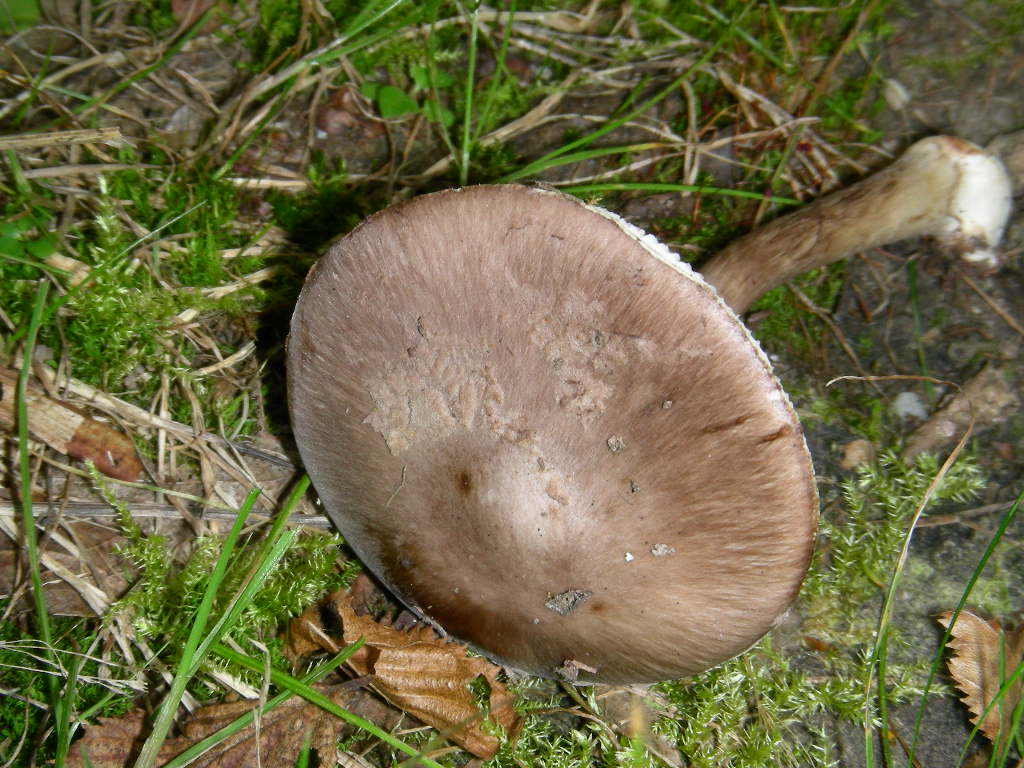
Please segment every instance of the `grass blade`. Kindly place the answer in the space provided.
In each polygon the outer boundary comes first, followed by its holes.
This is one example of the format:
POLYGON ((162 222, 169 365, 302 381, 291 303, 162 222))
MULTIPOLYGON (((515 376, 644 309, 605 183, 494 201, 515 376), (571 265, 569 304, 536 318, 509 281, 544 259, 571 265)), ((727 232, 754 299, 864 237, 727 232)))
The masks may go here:
MULTIPOLYGON (((410 756, 421 764, 430 768, 443 768, 440 764, 426 756, 369 721, 337 706, 333 701, 301 681, 276 669, 271 669, 271 679, 273 683, 305 699, 410 756)), ((264 669, 262 663, 218 644, 213 649, 216 654, 225 660, 247 668, 253 671, 262 673, 264 669)))
POLYGON ((483 102, 483 106, 476 121, 476 131, 473 137, 473 142, 478 141, 484 129, 487 124, 497 96, 497 89, 502 79, 510 76, 506 63, 507 55, 512 33, 512 28, 517 6, 516 0, 511 0, 506 11, 506 21, 500 47, 496 57, 495 70, 490 80, 483 102))
POLYGON ((479 11, 480 1, 476 0, 473 8, 470 12, 470 31, 464 100, 464 110, 461 149, 459 167, 459 180, 460 186, 465 186, 468 181, 470 152, 472 143, 472 129, 473 119, 472 115, 476 57, 479 28, 479 11))
MULTIPOLYGON (((295 694, 291 691, 285 690, 266 701, 261 707, 255 708, 187 749, 166 763, 162 768, 178 768, 187 764, 214 747, 250 725, 255 719, 257 711, 264 715, 279 706, 295 694)), ((299 679, 304 685, 311 685, 317 682, 350 658, 364 643, 360 640, 345 649, 328 661, 318 666, 299 679)))
MULTIPOLYGON (((216 9, 215 5, 209 8, 200 16, 174 40, 165 52, 152 64, 139 70, 130 76, 119 82, 104 93, 73 109, 72 114, 80 116, 84 116, 95 108, 104 104, 114 97, 159 69, 178 53, 197 34, 204 28, 208 20, 216 9)), ((68 120, 70 116, 63 116, 54 121, 51 125, 58 125, 68 120)))
POLYGON ((571 185, 558 188, 562 191, 578 195, 616 191, 671 192, 685 192, 724 196, 758 200, 763 200, 773 204, 799 205, 800 201, 786 197, 768 196, 761 193, 746 190, 695 185, 663 183, 637 182, 614 182, 606 183, 571 185))
MULTIPOLYGON (((882 727, 888 728, 888 702, 886 692, 887 655, 889 635, 897 590, 909 555, 911 541, 920 519, 936 491, 942 479, 953 465, 972 434, 972 429, 968 428, 941 466, 924 493, 912 516, 895 566, 884 599, 874 646, 868 663, 864 691, 864 702, 865 710, 863 727, 865 742, 865 761, 868 768, 873 766, 874 721, 869 711, 874 673, 877 668, 878 711, 882 727)), ((881 743, 884 765, 892 765, 890 739, 882 738, 881 743)))
MULTIPOLYGON (((29 416, 26 397, 28 381, 32 366, 32 357, 38 332, 44 321, 44 311, 49 285, 47 281, 39 280, 31 316, 26 330, 22 363, 17 382, 16 396, 20 495, 23 532, 37 625, 45 648, 44 654, 57 671, 63 669, 53 649, 53 634, 43 590, 39 555, 32 501, 32 476, 29 451, 29 416)), ((70 746, 69 720, 66 709, 69 700, 63 695, 57 674, 47 676, 51 709, 57 741, 56 745, 55 764, 59 768, 64 762, 70 746)))
POLYGON ((620 127, 648 110, 674 91, 717 52, 724 44, 730 40, 737 25, 748 12, 751 6, 747 6, 728 26, 725 33, 695 62, 668 85, 633 110, 607 123, 591 133, 572 141, 532 162, 520 169, 501 178, 500 182, 507 183, 531 176, 549 168, 565 164, 562 156, 578 148, 586 146, 620 127))
MULTIPOLYGON (((1022 489, 1012 505, 1005 513, 969 579, 956 606, 952 612, 948 626, 945 630, 929 672, 915 717, 913 733, 908 754, 908 762, 913 762, 922 727, 928 695, 943 661, 945 648, 952 635, 952 630, 960 614, 967 604, 973 590, 1024 501, 1024 489, 1022 489)), ((967 744, 971 743, 969 738, 967 744)))
POLYGON ((136 768, 148 768, 155 764, 158 752, 169 730, 186 687, 203 659, 198 653, 215 597, 227 571, 228 564, 247 517, 258 496, 258 492, 254 491, 249 494, 225 540, 195 616, 170 689, 160 706, 151 731, 144 744, 136 764, 136 768))

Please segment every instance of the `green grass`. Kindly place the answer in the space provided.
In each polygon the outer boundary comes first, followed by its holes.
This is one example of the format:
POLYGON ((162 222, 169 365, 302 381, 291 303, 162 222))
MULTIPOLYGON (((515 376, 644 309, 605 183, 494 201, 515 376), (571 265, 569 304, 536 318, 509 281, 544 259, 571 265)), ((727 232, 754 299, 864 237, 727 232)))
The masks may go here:
MULTIPOLYGON (((24 736, 26 745, 31 745, 52 721, 46 714, 47 702, 51 700, 50 680, 73 672, 77 682, 73 687, 75 716, 91 720, 97 717, 115 717, 123 714, 131 708, 136 692, 116 680, 104 680, 99 673, 105 665, 98 661, 100 635, 95 622, 81 619, 59 618, 52 621, 51 646, 59 650, 53 656, 57 669, 39 663, 39 658, 47 655, 37 632, 24 629, 11 620, 0 621, 0 684, 6 693, 0 706, 0 731, 5 741, 1 754, 5 760, 17 754, 16 744, 24 736), (41 673, 38 668, 47 668, 47 672, 41 673)), ((37 764, 46 764, 56 758, 56 739, 46 739, 39 746, 36 756, 37 764)), ((10 600, 3 600, 0 604, 0 611, 6 611, 10 600)))
MULTIPOLYGON (((59 357, 65 355, 72 375, 102 389, 126 396, 141 404, 149 402, 160 384, 161 373, 176 373, 197 354, 193 345, 167 340, 178 316, 183 312, 218 313, 242 323, 257 307, 259 288, 244 288, 221 299, 208 298, 203 290, 231 283, 261 267, 264 261, 258 249, 229 262, 220 257, 223 249, 245 247, 252 236, 232 233, 239 202, 237 191, 223 183, 210 182, 204 168, 170 170, 120 171, 101 178, 92 214, 63 235, 59 250, 77 261, 88 275, 79 283, 57 272, 65 290, 51 296, 44 313, 48 321, 39 329, 39 342, 59 357), (123 386, 127 376, 137 384, 130 389, 123 386)), ((41 261, 57 248, 52 235, 55 214, 48 192, 33 186, 14 195, 8 206, 8 223, 21 229, 17 241, 22 250, 0 255, 0 301, 14 327, 25 326, 30 316, 34 287, 42 274, 56 272, 41 261)), ((160 162, 160 153, 142 159, 127 150, 120 159, 130 162, 160 162)), ((7 340, 9 349, 21 336, 16 333, 7 340)), ((220 349, 225 356, 235 350, 226 345, 220 349)))

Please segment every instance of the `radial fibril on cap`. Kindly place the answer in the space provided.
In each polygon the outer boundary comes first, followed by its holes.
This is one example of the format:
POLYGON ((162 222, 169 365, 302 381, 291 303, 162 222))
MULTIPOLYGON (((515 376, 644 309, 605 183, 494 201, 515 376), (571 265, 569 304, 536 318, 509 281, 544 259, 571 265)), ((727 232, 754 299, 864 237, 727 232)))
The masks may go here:
POLYGON ((364 563, 420 614, 512 666, 550 677, 569 662, 582 678, 618 682, 652 681, 690 674, 729 658, 754 643, 793 600, 811 554, 817 504, 810 463, 795 414, 754 340, 711 288, 656 241, 616 217, 559 194, 516 186, 492 186, 431 194, 380 212, 332 247, 307 282, 296 309, 289 346, 289 388, 295 433, 303 458, 328 511, 364 563))

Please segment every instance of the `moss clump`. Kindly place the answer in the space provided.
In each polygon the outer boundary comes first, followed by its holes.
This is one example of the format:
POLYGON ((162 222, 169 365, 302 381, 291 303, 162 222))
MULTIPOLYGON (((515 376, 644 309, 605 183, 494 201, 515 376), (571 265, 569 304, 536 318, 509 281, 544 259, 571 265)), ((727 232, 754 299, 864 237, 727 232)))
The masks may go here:
MULTIPOLYGON (((841 642, 858 617, 864 604, 886 587, 907 534, 907 528, 927 490, 939 473, 939 462, 932 454, 922 454, 910 465, 903 462, 894 449, 882 453, 876 464, 859 468, 856 476, 842 485, 843 515, 835 519, 824 516, 818 528, 826 546, 820 548, 804 586, 803 597, 807 607, 809 628, 830 642, 841 642)), ((959 459, 937 483, 930 503, 965 502, 976 496, 985 483, 982 471, 972 456, 959 459)))
MULTIPOLYGON (((173 648, 183 643, 205 590, 209 574, 220 553, 220 539, 216 537, 201 537, 195 540, 191 555, 182 567, 174 566, 164 537, 138 535, 118 551, 140 572, 131 591, 115 605, 113 613, 128 614, 137 632, 148 638, 165 638, 173 648)), ((239 622, 244 632, 257 636, 276 627, 283 620, 296 615, 323 595, 351 580, 353 568, 338 568, 340 536, 318 532, 304 532, 278 563, 239 622)), ((214 608, 214 616, 224 612, 255 565, 255 558, 260 554, 259 539, 254 539, 240 546, 220 590, 214 608)))
MULTIPOLYGON (((240 200, 235 188, 210 179, 203 169, 178 166, 166 170, 118 171, 98 178, 96 196, 87 199, 93 213, 61 234, 49 191, 28 183, 18 190, 0 214, 0 237, 13 246, 0 249, 0 303, 7 320, 17 329, 27 325, 38 279, 45 274, 55 282, 38 341, 68 363, 69 375, 148 408, 160 385, 162 373, 173 383, 189 369, 213 362, 215 355, 180 332, 180 317, 219 314, 215 341, 223 358, 235 351, 240 334, 230 328, 248 323, 261 291, 257 287, 242 287, 218 298, 210 289, 230 285, 264 265, 259 252, 224 258, 224 249, 241 249, 248 241, 235 227, 240 200)), ((117 159, 125 164, 156 166, 164 158, 156 149, 143 155, 129 148, 120 150, 117 159)), ((171 410, 192 420, 190 402, 177 387, 170 387, 171 410)), ((216 423, 216 410, 211 398, 201 397, 205 417, 216 423)))
MULTIPOLYGON (((108 492, 101 477, 94 472, 92 476, 118 513, 119 527, 128 540, 117 550, 133 567, 137 575, 130 591, 111 608, 110 616, 126 616, 138 634, 168 650, 163 660, 171 666, 177 661, 176 655, 184 646, 208 585, 210 576, 221 553, 222 542, 219 537, 203 536, 195 540, 190 554, 183 564, 175 563, 167 542, 162 536, 144 534, 125 507, 108 492)), ((282 622, 296 615, 327 593, 350 583, 359 570, 357 562, 340 560, 341 539, 338 535, 304 530, 278 561, 230 633, 239 643, 253 638, 270 648, 272 658, 279 667, 286 666, 280 656, 277 629, 282 622)), ((262 536, 255 534, 237 545, 211 610, 211 623, 229 610, 236 596, 259 565, 259 559, 264 556, 262 536)), ((235 671, 244 679, 252 678, 251 672, 235 671)))
MULTIPOLYGON (((806 361, 821 338, 825 326, 813 316, 805 305, 792 290, 783 285, 773 289, 757 300, 750 309, 751 315, 758 318, 753 330, 755 337, 771 351, 785 351, 806 361)), ((842 288, 846 270, 843 261, 803 274, 790 281, 816 306, 828 310, 834 306, 842 288)))

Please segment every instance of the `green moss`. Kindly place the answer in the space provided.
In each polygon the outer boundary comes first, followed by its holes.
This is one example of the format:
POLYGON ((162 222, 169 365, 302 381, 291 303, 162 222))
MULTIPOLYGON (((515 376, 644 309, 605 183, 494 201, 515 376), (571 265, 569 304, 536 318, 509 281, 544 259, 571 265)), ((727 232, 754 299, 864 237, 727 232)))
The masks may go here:
POLYGON ((142 0, 142 2, 134 3, 130 6, 131 20, 134 25, 147 28, 158 34, 165 33, 174 29, 179 25, 173 14, 170 0, 142 0))
MULTIPOLYGON (((126 540, 117 553, 130 564, 133 575, 130 590, 112 606, 109 616, 127 616, 138 635, 165 649, 164 662, 173 667, 190 631, 215 564, 220 555, 222 543, 220 537, 197 537, 185 562, 177 564, 167 541, 161 536, 144 534, 125 506, 110 493, 102 477, 93 471, 93 480, 118 514, 118 524, 126 540)), ((341 559, 339 550, 342 540, 335 534, 304 530, 277 563, 230 633, 239 643, 254 639, 270 649, 271 657, 279 667, 287 667, 280 654, 279 626, 331 591, 349 584, 358 572, 358 564, 341 559)), ((262 555, 262 537, 256 532, 237 545, 211 611, 211 624, 228 611, 236 595, 255 570, 262 555)), ((198 679, 196 691, 201 698, 209 698, 217 693, 198 679)), ((231 670, 245 679, 256 679, 246 670, 231 670)))
MULTIPOLYGON (((137 632, 147 638, 165 640, 171 649, 182 645, 202 597, 210 572, 220 553, 220 539, 213 537, 201 537, 195 541, 191 555, 182 566, 174 565, 167 544, 162 537, 129 534, 130 541, 118 553, 132 563, 139 574, 130 591, 115 606, 113 612, 128 614, 137 632)), ((242 632, 266 641, 265 633, 315 602, 324 594, 348 582, 353 574, 350 569, 339 569, 339 547, 342 540, 336 535, 307 531, 300 536, 280 561, 239 622, 242 632)), ((255 565, 262 541, 256 536, 238 549, 219 593, 220 602, 213 607, 215 617, 227 609, 234 595, 255 565)))
MULTIPOLYGON (((757 318, 753 328, 754 335, 770 351, 784 352, 807 360, 827 329, 808 309, 793 292, 784 285, 773 289, 757 300, 750 309, 750 314, 757 318)), ((842 288, 846 270, 844 262, 838 262, 826 267, 813 270, 798 276, 791 281, 816 306, 826 310, 833 308, 842 288)))
POLYGON ((794 401, 800 404, 801 418, 805 423, 814 420, 866 439, 875 445, 893 444, 900 436, 900 427, 889 419, 886 403, 871 390, 867 388, 858 389, 835 387, 826 388, 822 393, 787 381, 787 390, 794 401))
POLYGON ((834 734, 825 733, 821 717, 826 713, 855 721, 863 712, 863 682, 852 677, 816 679, 796 669, 786 657, 774 652, 769 641, 764 640, 753 650, 691 680, 658 684, 657 689, 668 697, 681 716, 661 719, 654 723, 655 729, 677 743, 688 765, 715 768, 722 766, 826 766, 834 762, 834 734))
MULTIPOLYGON (((37 279, 46 271, 61 285, 53 292, 46 322, 38 338, 58 356, 66 355, 71 376, 148 407, 164 372, 175 382, 198 352, 190 341, 176 332, 176 317, 185 311, 207 315, 219 312, 227 322, 248 323, 261 290, 249 287, 216 300, 203 290, 229 284, 263 265, 258 253, 227 261, 221 251, 246 245, 246 236, 237 230, 239 195, 233 186, 212 180, 205 167, 178 167, 115 172, 98 178, 98 194, 89 201, 95 215, 80 221, 61 239, 48 234, 58 228, 48 191, 32 185, 18 191, 0 216, 0 237, 7 236, 13 245, 0 260, 0 300, 7 316, 16 328, 27 323, 37 279), (54 251, 73 258, 90 269, 86 281, 43 262, 54 251)), ((139 166, 155 166, 164 159, 158 149, 142 155, 126 147, 118 151, 118 161, 139 166)), ((171 388, 171 409, 191 422, 191 407, 175 386, 171 388)), ((215 422, 215 406, 204 397, 205 416, 215 422)), ((227 333, 222 354, 234 352, 227 333)))
MULTIPOLYGON (((804 586, 802 597, 806 605, 808 631, 816 633, 828 642, 842 643, 856 621, 864 619, 863 608, 887 584, 906 536, 907 527, 926 491, 938 474, 939 461, 930 454, 921 454, 912 465, 905 464, 895 451, 885 451, 875 464, 860 468, 855 478, 843 484, 844 514, 838 520, 823 516, 818 533, 823 540, 804 586)), ((932 505, 947 501, 962 503, 976 496, 985 483, 977 461, 966 455, 957 461, 936 485, 931 501, 932 505)), ((876 622, 877 616, 872 611, 866 620, 876 622)))

